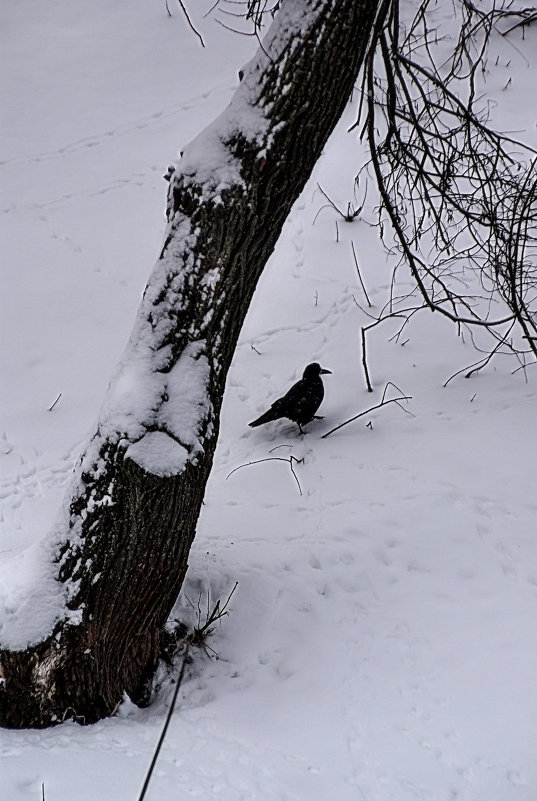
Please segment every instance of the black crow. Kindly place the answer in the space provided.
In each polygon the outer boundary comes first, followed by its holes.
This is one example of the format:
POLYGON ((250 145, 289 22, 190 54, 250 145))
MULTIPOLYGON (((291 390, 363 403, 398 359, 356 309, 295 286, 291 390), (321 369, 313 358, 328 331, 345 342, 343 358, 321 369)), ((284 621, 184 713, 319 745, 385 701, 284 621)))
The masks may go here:
POLYGON ((324 397, 324 389, 320 374, 331 374, 330 370, 324 369, 317 363, 312 363, 305 368, 302 379, 295 383, 284 396, 276 400, 264 414, 249 424, 250 427, 256 427, 265 423, 285 417, 297 423, 301 433, 305 433, 301 427, 316 418, 315 414, 324 397))

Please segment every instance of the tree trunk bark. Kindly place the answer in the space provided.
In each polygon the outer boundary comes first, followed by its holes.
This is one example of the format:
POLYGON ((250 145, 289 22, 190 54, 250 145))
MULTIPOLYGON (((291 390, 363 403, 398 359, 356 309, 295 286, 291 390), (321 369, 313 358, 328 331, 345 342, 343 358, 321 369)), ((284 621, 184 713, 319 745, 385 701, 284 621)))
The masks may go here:
POLYGON ((379 0, 287 0, 282 5, 256 58, 249 63, 230 106, 187 147, 170 183, 168 202, 169 225, 162 252, 147 285, 131 338, 104 402, 97 431, 78 464, 65 512, 51 542, 51 558, 63 597, 48 628, 23 649, 5 644, 1 653, 0 724, 11 727, 43 727, 70 717, 88 724, 112 713, 125 692, 135 697, 157 664, 161 633, 181 587, 216 444, 226 376, 241 327, 262 270, 275 245, 284 222, 342 112, 352 90, 381 4, 379 0))

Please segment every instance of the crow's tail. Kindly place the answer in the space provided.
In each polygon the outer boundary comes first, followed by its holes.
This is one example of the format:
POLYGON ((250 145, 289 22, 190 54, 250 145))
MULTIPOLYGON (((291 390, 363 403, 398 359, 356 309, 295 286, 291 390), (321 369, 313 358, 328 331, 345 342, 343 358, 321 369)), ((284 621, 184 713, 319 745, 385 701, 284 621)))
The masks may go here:
POLYGON ((255 420, 249 423, 249 427, 256 427, 275 419, 269 410, 268 411, 255 420))
POLYGON ((278 408, 274 408, 274 406, 267 411, 255 420, 249 423, 249 427, 256 427, 266 423, 272 421, 279 419, 282 415, 278 408))

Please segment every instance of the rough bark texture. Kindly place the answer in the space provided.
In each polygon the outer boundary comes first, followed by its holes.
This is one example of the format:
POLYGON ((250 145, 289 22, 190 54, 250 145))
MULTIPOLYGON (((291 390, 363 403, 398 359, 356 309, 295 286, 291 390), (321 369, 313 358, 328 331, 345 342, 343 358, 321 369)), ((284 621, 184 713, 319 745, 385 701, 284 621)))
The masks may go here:
POLYGON ((286 217, 309 176, 352 91, 380 4, 377 0, 290 0, 282 5, 276 43, 264 42, 271 59, 262 52, 246 69, 243 81, 248 85, 250 103, 268 122, 260 139, 238 129, 217 133, 225 150, 239 167, 239 178, 211 193, 197 175, 179 167, 170 182, 168 235, 137 318, 137 329, 151 332, 151 339, 137 335, 134 351, 138 358, 146 347, 154 370, 163 378, 163 391, 146 415, 136 436, 119 425, 100 427, 79 464, 65 531, 56 552, 58 578, 69 590, 67 608, 72 615, 56 622, 53 632, 40 643, 23 651, 5 650, 1 653, 3 680, 0 686, 0 724, 12 727, 41 727, 70 718, 89 723, 112 713, 125 691, 135 698, 157 663, 161 633, 182 584, 216 444, 225 380, 237 339, 259 276, 274 247, 286 217), (158 416, 158 409, 169 401, 165 378, 193 344, 192 363, 206 358, 209 371, 208 402, 195 431, 203 448, 181 441, 158 416), (190 454, 183 471, 164 477, 150 473, 126 455, 129 444, 150 431, 162 431, 184 447, 190 454), (301 5, 307 28, 296 30, 296 7, 301 5), (287 30, 285 12, 292 7, 287 30))

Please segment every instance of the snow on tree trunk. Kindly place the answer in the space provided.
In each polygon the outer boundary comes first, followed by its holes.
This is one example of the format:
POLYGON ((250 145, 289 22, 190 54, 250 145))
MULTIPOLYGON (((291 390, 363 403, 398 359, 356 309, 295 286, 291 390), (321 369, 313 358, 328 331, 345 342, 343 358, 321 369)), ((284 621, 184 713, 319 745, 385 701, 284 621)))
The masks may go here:
POLYGON ((0 724, 13 727, 43 727, 70 717, 86 723, 111 714, 126 691, 135 697, 156 666, 162 630, 180 590, 215 449, 226 376, 255 286, 290 210, 308 178, 351 93, 381 2, 377 0, 289 0, 280 9, 257 56, 246 66, 242 80, 228 108, 187 147, 171 180, 168 199, 168 230, 160 257, 148 282, 132 334, 101 410, 97 431, 78 464, 64 512, 48 545, 49 560, 26 601, 5 621, 1 657, 0 724))

